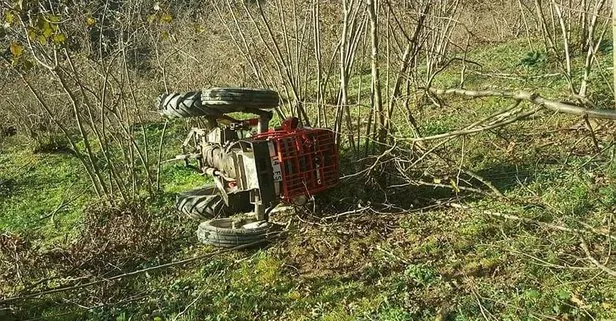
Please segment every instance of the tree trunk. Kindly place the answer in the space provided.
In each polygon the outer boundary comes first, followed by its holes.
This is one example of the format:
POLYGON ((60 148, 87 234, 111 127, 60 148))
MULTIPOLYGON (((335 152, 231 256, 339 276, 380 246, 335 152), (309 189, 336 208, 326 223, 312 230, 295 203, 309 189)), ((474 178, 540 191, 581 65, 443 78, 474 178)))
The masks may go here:
POLYGON ((374 119, 378 119, 377 136, 377 140, 380 147, 383 147, 382 143, 384 143, 386 131, 385 126, 386 121, 382 101, 380 77, 380 71, 378 63, 378 26, 376 8, 376 2, 373 0, 368 0, 368 10, 370 19, 371 33, 371 63, 372 85, 372 107, 376 115, 374 119))
MULTIPOLYGON (((616 0, 613 0, 612 2, 613 8, 612 21, 613 27, 612 25, 613 37, 613 44, 616 39, 616 0)), ((614 80, 614 89, 616 93, 616 50, 613 49, 613 60, 614 66, 613 70, 614 80)), ((616 103, 616 96, 615 98, 615 105, 616 103)), ((614 107, 616 110, 616 105, 614 107)))

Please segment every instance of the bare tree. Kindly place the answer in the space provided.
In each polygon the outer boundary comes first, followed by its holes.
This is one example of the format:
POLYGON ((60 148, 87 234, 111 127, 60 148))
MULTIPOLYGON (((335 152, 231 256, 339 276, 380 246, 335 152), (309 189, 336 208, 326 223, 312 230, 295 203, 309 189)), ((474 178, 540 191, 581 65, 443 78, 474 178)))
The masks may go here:
MULTIPOLYGON (((383 103, 381 93, 380 70, 378 61, 379 59, 379 38, 378 31, 377 8, 377 2, 374 0, 368 0, 367 3, 370 20, 371 56, 371 73, 372 77, 371 88, 371 102, 374 118, 378 120, 378 127, 376 133, 377 137, 376 141, 383 144, 386 136, 386 124, 385 113, 383 109, 383 103)), ((380 144, 381 147, 384 146, 380 144)))
POLYGON ((579 2, 569 1, 568 6, 553 0, 546 4, 539 0, 535 0, 535 9, 544 41, 544 46, 547 54, 556 57, 568 82, 571 93, 584 101, 588 93, 588 82, 595 57, 606 31, 609 19, 609 14, 605 9, 606 0, 583 0, 579 2), (573 72, 572 62, 576 49, 586 56, 581 79, 577 80, 573 72), (578 18, 574 20, 574 12, 578 14, 578 18), (552 23, 552 27, 549 26, 548 18, 552 23))
MULTIPOLYGON (((616 1, 612 1, 612 39, 616 39, 616 1)), ((613 78, 614 76, 613 83, 613 87, 615 94, 616 92, 616 50, 612 50, 613 58, 613 78)), ((616 98, 614 103, 615 103, 614 107, 616 110, 616 98)))

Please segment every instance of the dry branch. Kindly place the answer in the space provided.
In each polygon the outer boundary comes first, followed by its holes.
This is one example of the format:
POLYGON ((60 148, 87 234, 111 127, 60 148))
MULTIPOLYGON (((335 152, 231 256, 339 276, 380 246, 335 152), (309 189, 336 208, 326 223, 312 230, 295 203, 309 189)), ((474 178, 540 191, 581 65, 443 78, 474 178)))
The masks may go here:
MULTIPOLYGON (((125 273, 85 283, 69 286, 61 286, 42 291, 35 293, 26 294, 21 296, 11 297, 1 300, 0 301, 0 306, 19 301, 36 298, 41 296, 64 292, 88 287, 124 278, 142 274, 158 270, 190 263, 213 257, 221 254, 233 251, 252 247, 267 242, 264 240, 260 240, 250 243, 222 249, 202 255, 173 262, 163 264, 146 268, 125 273)), ((270 237, 274 237, 283 233, 284 231, 280 232, 276 232, 269 235, 270 237)))
POLYGON ((584 238, 580 237, 581 245, 582 248, 587 256, 587 259, 592 263, 598 268, 613 277, 616 277, 616 271, 602 264, 596 259, 593 257, 584 238))
MULTIPOLYGON (((430 136, 416 138, 402 139, 415 142, 431 140, 440 139, 471 134, 483 131, 505 126, 518 121, 522 119, 526 118, 536 113, 541 108, 537 107, 525 113, 523 113, 515 117, 499 122, 494 123, 483 127, 477 127, 454 131, 446 133, 430 136)), ((503 114, 507 113, 507 111, 504 111, 503 114)))
MULTIPOLYGON (((600 235, 604 237, 608 238, 612 240, 616 240, 616 236, 609 233, 598 230, 589 226, 582 228, 575 228, 544 222, 529 218, 515 215, 485 210, 481 213, 488 215, 514 221, 519 221, 537 225, 549 229, 572 233, 578 235, 585 233, 600 235)), ((468 210, 472 208, 468 205, 462 204, 452 203, 448 204, 453 208, 468 210)))
POLYGON ((616 120, 616 112, 607 110, 597 110, 589 109, 574 105, 557 101, 544 98, 538 94, 525 91, 512 92, 506 91, 478 90, 466 90, 454 88, 448 89, 441 89, 429 88, 430 92, 436 95, 454 94, 466 96, 474 98, 491 97, 501 97, 527 101, 556 112, 564 113, 581 116, 586 116, 590 118, 595 118, 616 120))

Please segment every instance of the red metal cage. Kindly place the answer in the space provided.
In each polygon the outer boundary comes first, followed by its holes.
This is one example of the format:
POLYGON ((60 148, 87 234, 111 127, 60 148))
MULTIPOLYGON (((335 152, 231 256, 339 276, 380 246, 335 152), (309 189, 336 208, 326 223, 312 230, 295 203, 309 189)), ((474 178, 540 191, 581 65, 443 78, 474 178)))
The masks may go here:
POLYGON ((327 129, 295 128, 283 125, 282 129, 272 130, 265 133, 255 135, 254 139, 267 139, 270 143, 270 153, 274 170, 274 180, 278 182, 277 190, 282 200, 291 201, 295 198, 302 195, 309 196, 327 189, 337 184, 339 177, 339 155, 333 132, 327 129))

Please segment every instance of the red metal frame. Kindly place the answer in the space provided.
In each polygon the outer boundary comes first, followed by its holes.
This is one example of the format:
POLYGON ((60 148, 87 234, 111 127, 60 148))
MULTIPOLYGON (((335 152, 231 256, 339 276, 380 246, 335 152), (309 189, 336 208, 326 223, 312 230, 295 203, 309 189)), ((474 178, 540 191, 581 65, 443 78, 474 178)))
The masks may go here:
POLYGON ((309 196, 333 187, 339 181, 339 155, 333 132, 327 129, 295 128, 295 124, 291 121, 285 121, 280 129, 273 130, 253 136, 254 139, 264 139, 272 142, 274 147, 272 160, 279 162, 281 170, 280 193, 281 200, 290 201, 299 196, 309 196))

